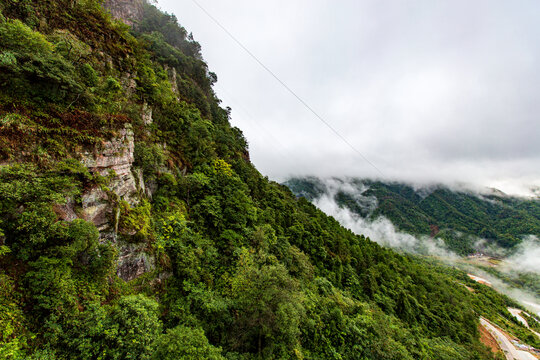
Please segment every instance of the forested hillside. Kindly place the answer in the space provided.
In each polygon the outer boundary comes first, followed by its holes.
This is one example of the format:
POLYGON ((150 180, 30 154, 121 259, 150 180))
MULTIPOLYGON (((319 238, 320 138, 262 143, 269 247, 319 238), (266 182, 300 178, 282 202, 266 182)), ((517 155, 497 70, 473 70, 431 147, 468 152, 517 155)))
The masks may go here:
MULTIPOLYGON (((388 218, 399 230, 416 235, 427 235, 443 239, 449 249, 459 254, 464 255, 482 252, 497 254, 497 249, 510 250, 521 242, 523 238, 529 235, 540 237, 540 200, 536 198, 522 198, 508 196, 499 191, 486 189, 485 193, 463 190, 453 190, 443 185, 415 188, 404 183, 375 181, 364 179, 333 180, 343 185, 336 192, 334 197, 337 204, 365 218, 374 219, 380 216, 388 218)), ((286 183, 297 196, 304 196, 309 200, 314 200, 329 192, 324 180, 309 177, 289 179, 286 183)))
POLYGON ((478 319, 481 315, 513 321, 505 306, 519 306, 485 286, 474 283, 461 272, 393 252, 347 230, 303 198, 296 198, 289 189, 265 178, 252 166, 243 133, 229 124, 229 111, 222 108, 211 86, 217 79, 202 58, 200 47, 175 18, 141 2, 133 28, 111 18, 98 0, 1 0, 0 5, 0 350, 0 359, 472 359, 488 359, 496 357, 479 341, 478 319))

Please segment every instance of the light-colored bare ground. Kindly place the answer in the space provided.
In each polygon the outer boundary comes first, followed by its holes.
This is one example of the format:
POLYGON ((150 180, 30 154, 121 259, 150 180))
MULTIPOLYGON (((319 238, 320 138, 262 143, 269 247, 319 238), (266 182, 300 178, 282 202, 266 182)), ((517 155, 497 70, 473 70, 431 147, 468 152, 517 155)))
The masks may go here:
POLYGON ((537 360, 537 358, 529 352, 517 350, 509 339, 501 330, 490 323, 490 322, 483 318, 480 318, 481 325, 485 327, 496 340, 500 348, 505 356, 507 360, 537 360))

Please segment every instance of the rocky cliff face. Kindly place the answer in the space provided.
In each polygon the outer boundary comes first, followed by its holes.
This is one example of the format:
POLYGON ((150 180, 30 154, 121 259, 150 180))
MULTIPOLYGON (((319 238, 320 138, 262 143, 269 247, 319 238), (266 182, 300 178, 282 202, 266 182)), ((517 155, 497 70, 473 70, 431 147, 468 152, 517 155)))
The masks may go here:
MULTIPOLYGON (((115 243, 119 253, 117 268, 117 273, 119 277, 127 281, 134 279, 143 274, 154 269, 154 258, 145 252, 146 242, 134 244, 118 238, 119 211, 118 202, 125 201, 131 206, 137 205, 143 197, 148 195, 145 191, 144 179, 141 172, 133 168, 135 143, 133 132, 129 124, 124 128, 119 130, 116 136, 90 149, 87 149, 80 154, 80 160, 92 173, 107 177, 108 181, 107 187, 97 186, 85 190, 81 196, 81 200, 78 206, 72 198, 66 204, 55 208, 56 212, 61 219, 68 221, 80 218, 94 223, 100 232, 100 236, 103 241, 109 240, 115 243)), ((146 117, 144 121, 151 122, 151 110, 144 106, 142 115, 146 117)))
POLYGON ((136 182, 132 171, 132 167, 134 159, 134 139, 133 132, 130 126, 126 126, 124 129, 120 130, 117 136, 90 150, 83 153, 81 161, 92 173, 96 173, 110 178, 110 192, 108 193, 99 187, 91 189, 83 194, 82 199, 82 208, 81 217, 86 220, 94 223, 98 228, 104 237, 115 237, 116 229, 115 215, 110 205, 111 196, 121 199, 132 205, 138 203, 136 182))
MULTIPOLYGON (((119 210, 114 205, 116 200, 123 200, 131 206, 139 204, 140 196, 144 196, 144 180, 140 171, 133 168, 135 143, 132 128, 128 125, 117 134, 117 136, 87 152, 83 153, 81 162, 93 173, 97 173, 110 179, 108 192, 98 187, 89 190, 82 195, 82 209, 79 215, 84 219, 92 222, 99 228, 102 239, 108 239, 116 242, 119 253, 117 268, 117 275, 127 281, 134 279, 145 273, 154 269, 154 262, 153 257, 145 252, 146 243, 134 244, 117 239, 119 210)), ((151 112, 145 107, 142 114, 147 117, 147 121, 151 122, 151 112)))
MULTIPOLYGON (((141 170, 133 167, 135 143, 134 134, 129 125, 119 131, 116 136, 80 154, 80 160, 91 172, 108 178, 108 183, 106 187, 98 186, 85 190, 81 197, 80 204, 76 204, 73 199, 69 199, 66 205, 56 207, 56 212, 62 220, 71 221, 79 217, 95 224, 100 232, 100 236, 103 241, 111 241, 115 243, 118 250, 117 275, 127 281, 132 280, 154 269, 155 265, 155 260, 152 254, 147 253, 147 244, 143 242, 132 243, 118 234, 118 228, 120 212, 118 205, 119 201, 125 201, 131 206, 136 206, 144 198, 151 198, 156 186, 152 181, 146 183, 141 170)), ((135 26, 143 17, 143 0, 104 0, 104 6, 114 18, 121 20, 131 26, 135 26)), ((135 91, 135 80, 136 74, 125 74, 123 85, 129 95, 135 91)), ((152 109, 145 103, 142 107, 140 116, 144 124, 148 125, 152 123, 152 109)), ((176 70, 167 68, 173 91, 178 97, 177 77, 176 70)))
POLYGON ((107 188, 97 185, 85 190, 81 195, 80 207, 76 205, 73 199, 69 199, 65 205, 56 207, 55 211, 62 220, 69 221, 79 218, 92 222, 99 229, 102 239, 116 240, 116 221, 114 211, 114 203, 118 200, 123 200, 132 205, 136 205, 139 201, 137 184, 132 168, 134 160, 134 138, 132 128, 128 125, 120 130, 116 136, 92 148, 86 149, 79 154, 81 163, 87 167, 90 173, 107 177, 108 181, 107 188))
POLYGON ((143 13, 143 0, 106 0, 104 3, 105 8, 109 10, 112 16, 117 19, 120 19, 130 26, 132 26, 142 19, 143 13))

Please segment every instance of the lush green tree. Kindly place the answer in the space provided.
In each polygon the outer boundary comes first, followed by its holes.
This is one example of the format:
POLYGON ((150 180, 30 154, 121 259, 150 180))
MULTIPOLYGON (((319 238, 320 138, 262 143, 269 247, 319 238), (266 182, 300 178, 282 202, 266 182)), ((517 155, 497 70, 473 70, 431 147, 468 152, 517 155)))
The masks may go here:
POLYGON ((55 52, 53 44, 48 41, 44 35, 33 30, 19 20, 7 20, 0 23, 0 32, 2 36, 0 40, 0 47, 3 51, 0 63, 2 67, 0 82, 2 86, 10 89, 13 95, 37 97, 50 101, 63 101, 74 98, 72 94, 80 93, 82 89, 77 80, 77 74, 73 65, 55 52))
POLYGON ((240 350, 253 352, 268 355, 290 352, 298 344, 300 331, 299 326, 304 314, 301 295, 298 282, 289 275, 285 267, 269 258, 262 258, 244 249, 240 255, 235 275, 231 280, 231 294, 235 300, 237 315, 233 325, 234 331, 232 347, 240 350))
POLYGON ((15 287, 12 278, 0 273, 0 358, 10 359, 11 358, 15 359, 22 358, 24 354, 23 348, 26 344, 26 338, 24 332, 24 323, 25 319, 23 311, 21 307, 21 298, 20 294, 15 287))
POLYGON ((70 358, 77 359, 87 359, 91 358, 108 359, 150 359, 153 352, 153 342, 161 334, 162 324, 158 316, 158 304, 153 300, 142 295, 132 295, 121 297, 113 307, 105 307, 95 303, 87 303, 88 309, 79 316, 73 320, 63 337, 61 351, 70 358))
POLYGON ((150 358, 152 347, 152 343, 161 331, 162 326, 158 316, 158 304, 153 300, 141 295, 134 295, 121 298, 113 308, 110 315, 113 327, 117 332, 115 344, 109 344, 111 351, 116 353, 114 357, 124 359, 145 359, 150 358))
POLYGON ((220 354, 221 350, 211 345, 208 341, 201 329, 194 329, 183 326, 179 326, 172 329, 167 330, 166 334, 159 336, 154 344, 155 349, 151 360, 174 360, 178 359, 193 360, 220 360, 225 358, 220 354))

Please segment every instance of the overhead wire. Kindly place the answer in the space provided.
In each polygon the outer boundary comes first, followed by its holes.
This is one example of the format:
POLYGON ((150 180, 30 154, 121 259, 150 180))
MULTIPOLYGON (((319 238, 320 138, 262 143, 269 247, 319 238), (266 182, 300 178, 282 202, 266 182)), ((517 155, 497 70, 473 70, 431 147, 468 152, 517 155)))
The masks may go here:
POLYGON ((358 155, 382 176, 384 176, 383 172, 342 135, 328 122, 321 116, 305 101, 282 80, 241 42, 204 7, 196 0, 190 0, 201 10, 220 28, 239 46, 255 61, 293 96, 310 112, 339 138, 358 155))
POLYGON ((222 93, 228 98, 228 102, 232 102, 231 103, 236 111, 237 109, 242 116, 243 114, 243 118, 247 120, 251 126, 255 125, 259 129, 263 135, 263 139, 285 160, 289 159, 290 155, 287 151, 284 145, 277 139, 272 135, 272 132, 268 131, 260 122, 256 121, 254 116, 238 101, 232 96, 230 92, 225 89, 222 84, 215 84, 214 86, 222 93))

